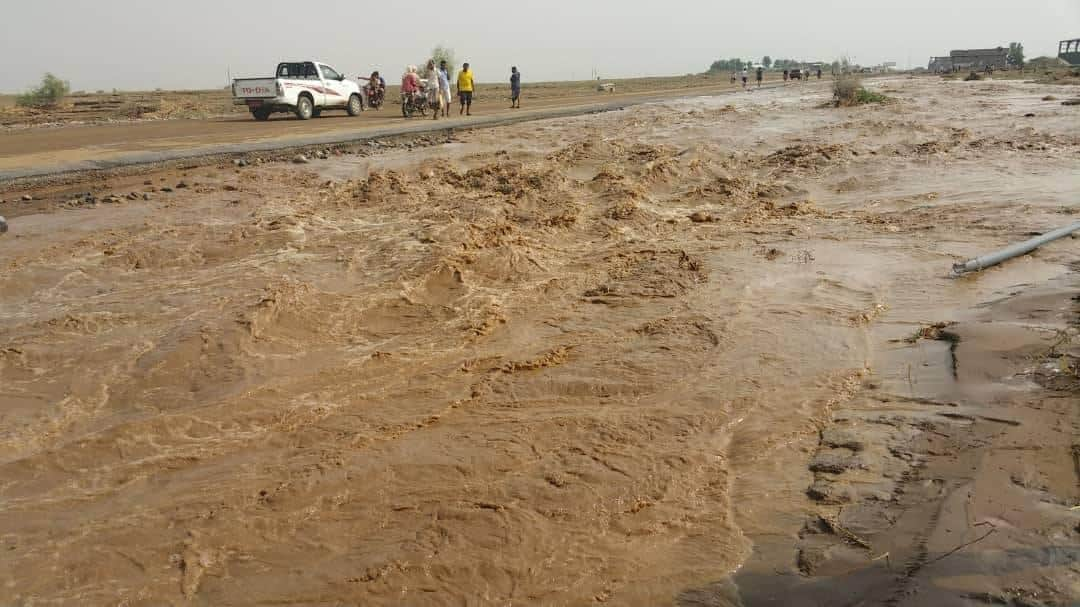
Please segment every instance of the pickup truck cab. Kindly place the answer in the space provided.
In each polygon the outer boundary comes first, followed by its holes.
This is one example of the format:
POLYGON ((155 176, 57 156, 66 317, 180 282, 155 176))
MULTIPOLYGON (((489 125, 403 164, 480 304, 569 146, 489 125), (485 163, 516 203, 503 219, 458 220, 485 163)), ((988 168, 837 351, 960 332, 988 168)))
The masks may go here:
POLYGON ((354 117, 364 110, 360 86, 326 64, 316 61, 280 62, 273 78, 250 78, 233 80, 233 90, 234 104, 247 106, 256 120, 268 120, 273 113, 295 113, 302 121, 319 116, 324 109, 343 109, 354 117))

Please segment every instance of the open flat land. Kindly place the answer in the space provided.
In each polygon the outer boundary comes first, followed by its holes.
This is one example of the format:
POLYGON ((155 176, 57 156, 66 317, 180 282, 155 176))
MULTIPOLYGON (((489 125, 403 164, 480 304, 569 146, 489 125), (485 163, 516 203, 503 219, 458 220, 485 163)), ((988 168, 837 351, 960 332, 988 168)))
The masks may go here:
MULTIPOLYGON (((10 229, 0 241, 0 605, 672 605, 680 607, 786 605, 1071 605, 1080 599, 1080 242, 1070 237, 975 276, 950 277, 951 264, 1080 220, 1080 109, 1042 98, 1080 96, 1078 87, 897 77, 869 83, 892 102, 844 109, 830 108, 827 82, 656 102, 598 114, 335 146, 304 164, 268 157, 91 177, 62 185, 0 189, 10 229)), ((225 120, 214 128, 274 129, 280 125, 225 120)), ((0 135, 0 163, 11 161, 10 134, 0 135)))

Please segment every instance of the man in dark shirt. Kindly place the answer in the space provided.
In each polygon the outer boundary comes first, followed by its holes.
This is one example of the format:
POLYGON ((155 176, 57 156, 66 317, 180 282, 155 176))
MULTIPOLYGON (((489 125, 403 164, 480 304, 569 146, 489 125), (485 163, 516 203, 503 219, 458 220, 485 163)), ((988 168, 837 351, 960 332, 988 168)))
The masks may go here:
POLYGON ((763 68, 759 66, 756 70, 756 80, 757 86, 759 89, 762 85, 763 77, 763 68))
POLYGON ((511 101, 512 103, 511 108, 520 108, 521 76, 521 75, 516 66, 511 68, 512 71, 510 79, 511 89, 511 101))

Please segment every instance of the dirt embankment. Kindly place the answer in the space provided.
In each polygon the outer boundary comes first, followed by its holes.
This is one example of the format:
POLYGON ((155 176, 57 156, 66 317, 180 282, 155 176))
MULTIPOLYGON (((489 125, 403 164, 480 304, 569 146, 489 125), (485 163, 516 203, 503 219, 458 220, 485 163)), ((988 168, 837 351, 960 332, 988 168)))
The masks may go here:
POLYGON ((55 191, 0 207, 13 221, 0 240, 0 290, 3 439, 0 445, 0 539, 6 560, 0 599, 16 604, 338 604, 765 605, 782 597, 786 604, 1066 604, 1077 596, 1077 345, 1075 249, 1069 240, 971 279, 949 279, 951 262, 1075 219, 1080 183, 1058 177, 1079 171, 1080 134, 1070 108, 1040 102, 1042 89, 901 79, 886 84, 896 104, 847 110, 822 109, 824 94, 772 90, 738 98, 659 103, 630 111, 474 132, 450 143, 293 162, 214 166, 86 184, 92 200, 55 191))

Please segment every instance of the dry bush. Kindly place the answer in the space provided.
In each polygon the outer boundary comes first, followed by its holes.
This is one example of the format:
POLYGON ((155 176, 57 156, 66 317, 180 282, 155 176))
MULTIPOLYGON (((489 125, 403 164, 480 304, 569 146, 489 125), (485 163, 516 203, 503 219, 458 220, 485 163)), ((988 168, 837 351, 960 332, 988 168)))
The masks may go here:
POLYGON ((882 94, 863 88, 861 79, 857 74, 843 73, 835 77, 833 88, 833 102, 836 107, 848 107, 866 104, 887 102, 888 98, 882 94))
POLYGON ((837 107, 844 107, 856 105, 857 91, 862 88, 861 78, 854 74, 840 74, 835 77, 833 85, 833 99, 837 107))

